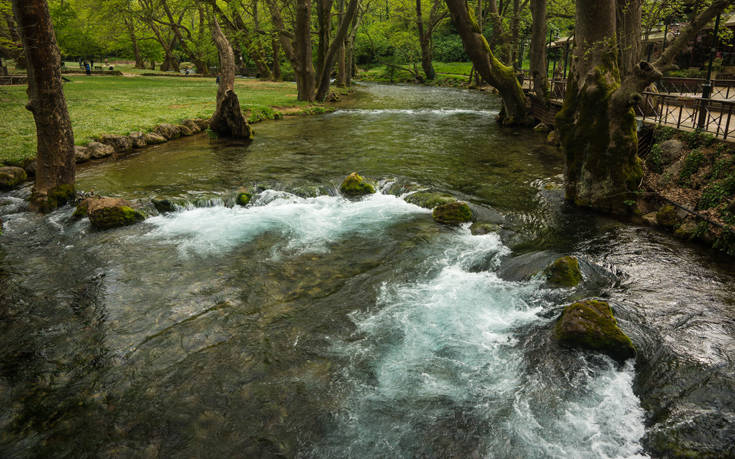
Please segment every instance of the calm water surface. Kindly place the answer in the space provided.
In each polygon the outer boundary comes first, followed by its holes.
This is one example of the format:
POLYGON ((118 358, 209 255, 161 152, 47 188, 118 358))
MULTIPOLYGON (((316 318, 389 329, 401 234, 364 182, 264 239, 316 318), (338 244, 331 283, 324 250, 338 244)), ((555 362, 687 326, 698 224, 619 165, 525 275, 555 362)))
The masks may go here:
POLYGON ((732 261, 673 240, 667 235, 587 214, 564 206, 559 185, 564 159, 535 133, 502 129, 494 123, 500 100, 487 94, 450 89, 371 85, 359 87, 358 96, 335 113, 258 124, 256 140, 248 144, 197 136, 146 149, 120 161, 83 167, 78 174, 79 189, 136 200, 152 215, 144 224, 103 232, 91 230, 87 220, 73 221, 69 206, 44 217, 26 211, 27 189, 0 195, 0 407, 0 457, 581 457, 647 457, 678 449, 732 456, 735 433, 735 270, 732 261), (605 297, 639 350, 639 358, 620 367, 604 357, 558 348, 549 335, 560 309, 574 298, 605 297), (481 236, 434 224, 429 211, 407 203, 403 196, 423 188, 447 192, 471 203, 480 220, 500 224, 499 232, 481 236), (573 290, 549 290, 535 274, 561 253, 581 258, 585 284, 573 290), (379 183, 380 193, 358 200, 343 199, 335 191, 343 177, 354 170, 379 183), (236 190, 244 185, 258 192, 250 207, 232 206, 236 190), (149 204, 151 198, 169 198, 178 204, 178 211, 159 216, 149 204))

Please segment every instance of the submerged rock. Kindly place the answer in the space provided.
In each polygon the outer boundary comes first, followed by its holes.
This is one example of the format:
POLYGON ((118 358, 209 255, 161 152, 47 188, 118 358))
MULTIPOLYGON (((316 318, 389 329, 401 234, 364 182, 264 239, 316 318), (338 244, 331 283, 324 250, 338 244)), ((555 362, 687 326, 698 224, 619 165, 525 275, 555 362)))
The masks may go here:
POLYGON ((665 205, 659 209, 656 215, 656 220, 659 225, 666 227, 674 227, 680 220, 677 213, 676 209, 671 205, 665 205))
POLYGON ((601 352, 620 362, 636 356, 636 350, 630 338, 618 327, 617 322, 608 303, 603 301, 595 300, 584 300, 572 304, 566 307, 555 325, 554 336, 562 345, 601 352))
POLYGON ((373 185, 369 183, 362 177, 355 172, 353 172, 345 178, 340 187, 340 191, 344 194, 350 196, 359 196, 376 193, 376 191, 373 185))
POLYGON ((428 209, 432 209, 440 205, 450 203, 456 201, 456 198, 449 194, 438 192, 424 191, 420 191, 409 195, 405 198, 406 202, 428 209))
POLYGON ((470 230, 472 235, 484 235, 497 232, 500 230, 500 226, 492 223, 485 223, 475 222, 470 226, 470 230))
POLYGON ((92 159, 98 159, 110 156, 115 153, 115 149, 111 146, 100 142, 93 141, 88 143, 87 147, 86 147, 92 159))
POLYGON ((27 174, 25 170, 21 167, 9 166, 4 167, 0 167, 0 189, 7 190, 11 189, 16 187, 28 179, 27 174))
POLYGON ((170 200, 166 199, 152 199, 151 202, 156 209, 159 213, 163 213, 174 212, 176 209, 175 205, 170 200))
POLYGON ((168 140, 167 139, 159 134, 155 133, 147 133, 144 135, 144 139, 147 145, 154 145, 164 143, 168 140))
POLYGON ((555 287, 573 287, 579 284, 582 280, 582 276, 578 261, 575 257, 567 256, 559 258, 546 268, 544 271, 548 285, 555 287))
POLYGON ((445 204, 435 207, 432 213, 434 220, 440 223, 451 225, 456 225, 467 222, 472 221, 472 212, 467 203, 459 201, 455 201, 450 203, 445 204))
POLYGON ((132 224, 145 220, 145 215, 141 212, 133 208, 131 202, 118 198, 92 197, 84 200, 78 205, 73 216, 80 218, 86 214, 89 218, 93 226, 99 229, 108 229, 132 224))
POLYGON ((245 206, 250 202, 252 198, 252 194, 246 189, 241 189, 237 191, 236 199, 236 203, 241 206, 245 206))

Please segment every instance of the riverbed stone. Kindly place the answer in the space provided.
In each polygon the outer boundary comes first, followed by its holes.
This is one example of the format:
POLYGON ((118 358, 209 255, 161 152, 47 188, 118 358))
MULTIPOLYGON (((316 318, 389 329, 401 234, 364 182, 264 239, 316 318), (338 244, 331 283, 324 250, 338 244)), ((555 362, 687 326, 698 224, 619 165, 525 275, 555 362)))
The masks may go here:
POLYGON ((663 166, 667 166, 677 161, 683 157, 685 152, 685 148, 684 143, 677 139, 670 139, 660 144, 661 163, 663 166))
POLYGON ((116 153, 125 153, 131 151, 133 147, 133 143, 131 139, 127 136, 110 134, 106 134, 101 136, 98 140, 100 143, 108 145, 112 147, 116 153))
POLYGON ((92 159, 98 159, 107 157, 112 155, 116 152, 112 146, 99 142, 93 141, 88 143, 87 149, 92 159))
POLYGON ((155 198, 150 201, 159 213, 164 213, 173 212, 177 209, 174 203, 167 199, 155 199, 155 198))
POLYGON ((557 259, 544 270, 544 274, 546 278, 547 284, 553 287, 573 287, 579 284, 582 280, 582 275, 577 258, 569 256, 565 256, 557 259))
POLYGON ((484 235, 498 232, 500 230, 500 226, 492 223, 475 222, 470 226, 470 230, 472 235, 484 235))
POLYGON ((15 188, 27 180, 28 177, 26 172, 23 168, 14 166, 7 166, 3 167, 0 167, 0 189, 7 190, 15 188))
POLYGON ((405 199, 406 202, 428 209, 432 209, 440 205, 450 203, 456 201, 455 197, 446 193, 427 191, 420 191, 409 195, 405 199))
POLYGON ((81 146, 74 146, 75 162, 80 163, 88 161, 91 157, 91 153, 87 147, 81 146))
POLYGON ((236 199, 236 203, 241 206, 246 206, 251 201, 252 197, 252 193, 250 193, 248 189, 242 188, 237 192, 236 199))
POLYGON ((611 309, 607 302, 592 299, 588 299, 566 306, 554 329, 554 336, 561 345, 601 352, 620 362, 635 357, 636 353, 635 347, 630 339, 619 327, 611 309))
POLYGON ((340 192, 348 196, 358 196, 376 193, 375 187, 355 172, 353 172, 345 178, 340 187, 340 192))
POLYGON ((154 145, 164 143, 168 140, 163 136, 159 134, 155 133, 147 133, 144 135, 144 139, 147 145, 154 145))
POLYGON ((663 205, 658 211, 656 215, 656 220, 659 225, 666 227, 673 227, 678 224, 680 220, 675 207, 671 205, 663 205))
POLYGON ((680 239, 685 240, 690 240, 694 238, 697 232, 697 226, 696 222, 692 219, 688 219, 680 224, 676 229, 674 233, 674 236, 680 239))
POLYGON ((443 224, 454 225, 458 225, 462 223, 469 222, 472 220, 472 212, 467 203, 460 201, 456 201, 449 203, 440 205, 434 208, 432 215, 435 221, 443 224))
POLYGON ((144 147, 148 144, 145 139, 145 133, 138 131, 136 132, 131 132, 128 136, 134 148, 140 148, 144 147))
POLYGON ((85 214, 89 217, 91 224, 98 229, 108 229, 132 224, 145 220, 145 215, 141 212, 133 208, 132 204, 128 201, 120 198, 96 197, 92 197, 84 200, 78 205, 74 213, 74 217, 81 217, 85 214))
POLYGON ((193 120, 200 128, 202 131, 208 129, 210 124, 210 119, 204 119, 198 118, 193 120))
POLYGON ((181 124, 183 125, 178 125, 176 126, 182 136, 190 136, 194 134, 194 130, 193 132, 188 126, 181 124))
POLYGON ((154 128, 154 132, 165 138, 169 140, 175 139, 181 137, 182 133, 179 127, 172 124, 167 123, 163 123, 158 125, 154 128))
POLYGON ((182 122, 182 125, 185 126, 194 134, 198 133, 202 131, 202 129, 195 121, 191 119, 187 119, 182 122))

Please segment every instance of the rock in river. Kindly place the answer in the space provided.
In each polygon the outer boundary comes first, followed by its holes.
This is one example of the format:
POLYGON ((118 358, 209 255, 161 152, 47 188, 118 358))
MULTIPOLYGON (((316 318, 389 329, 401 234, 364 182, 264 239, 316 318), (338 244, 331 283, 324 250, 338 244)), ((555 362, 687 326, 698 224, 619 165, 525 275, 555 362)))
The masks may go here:
POLYGON ((11 166, 5 167, 0 167, 0 189, 6 190, 11 189, 16 187, 22 183, 27 179, 27 173, 23 168, 11 166))
POLYGON ((458 225, 472 220, 472 212, 467 203, 459 201, 456 201, 438 206, 433 210, 432 215, 435 221, 445 224, 452 225, 458 225))
POLYGON ((432 209, 440 205, 450 203, 457 200, 451 195, 439 192, 424 191, 420 191, 409 195, 405 199, 406 202, 428 209, 432 209))
POLYGON ((603 301, 589 299, 574 303, 566 307, 557 322, 554 331, 555 338, 563 345, 571 347, 576 347, 601 352, 620 362, 624 361, 629 358, 635 357, 636 353, 635 347, 629 337, 625 335, 619 327, 608 303, 603 301))
POLYGON ((355 172, 353 172, 345 178, 340 187, 340 191, 347 196, 358 196, 375 193, 375 189, 373 185, 369 183, 362 177, 355 172))
POLYGON ((548 285, 555 287, 574 287, 582 281, 582 276, 577 258, 569 256, 565 256, 556 260, 544 270, 548 285))
POLYGON ((141 212, 133 208, 131 203, 123 199, 117 198, 94 197, 86 199, 80 203, 75 211, 74 216, 81 217, 86 214, 89 218, 92 225, 98 229, 108 229, 132 224, 145 220, 145 215, 141 212))

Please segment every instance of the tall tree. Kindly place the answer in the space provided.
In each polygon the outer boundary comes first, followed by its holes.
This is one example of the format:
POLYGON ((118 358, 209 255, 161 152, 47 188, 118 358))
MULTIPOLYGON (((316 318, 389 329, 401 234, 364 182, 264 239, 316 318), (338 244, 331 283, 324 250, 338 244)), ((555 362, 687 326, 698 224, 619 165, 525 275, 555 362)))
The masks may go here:
POLYGON ((530 72, 533 79, 535 95, 541 100, 545 100, 547 96, 547 80, 546 39, 547 28, 546 23, 546 0, 531 0, 531 12, 533 18, 530 51, 530 72))
POLYGON ((433 56, 433 33, 440 21, 446 17, 446 12, 441 8, 442 4, 442 0, 434 0, 429 14, 428 22, 424 23, 421 0, 416 0, 416 20, 421 52, 421 60, 422 68, 428 80, 433 80, 436 75, 432 64, 433 56))
POLYGON ((495 57, 479 26, 472 16, 464 0, 446 0, 451 16, 461 38, 466 52, 471 59, 476 70, 485 81, 498 90, 503 101, 503 109, 498 120, 505 125, 528 125, 531 121, 527 104, 527 99, 515 74, 513 67, 505 65, 495 57))
POLYGON ((622 214, 627 208, 625 202, 633 199, 642 176, 642 171, 637 153, 637 133, 633 107, 640 99, 640 92, 662 76, 661 71, 669 68, 673 60, 707 23, 732 4, 732 0, 715 0, 683 30, 679 36, 653 65, 644 61, 636 64, 632 71, 621 81, 618 59, 616 0, 576 0, 576 26, 573 64, 563 108, 557 116, 557 124, 566 158, 566 197, 579 205, 622 214))
POLYGON ((74 141, 72 128, 62 87, 61 72, 61 60, 46 0, 13 0, 13 9, 19 32, 23 42, 28 66, 28 88, 29 102, 26 107, 33 115, 36 126, 37 138, 37 159, 35 183, 32 200, 34 207, 42 211, 49 211, 63 204, 74 197, 75 168, 74 141))
POLYGON ((357 12, 359 0, 350 0, 345 13, 340 19, 337 31, 334 38, 327 49, 322 63, 319 69, 317 84, 317 88, 315 98, 319 101, 324 101, 328 95, 331 75, 332 71, 334 67, 338 51, 346 39, 349 28, 357 12))

